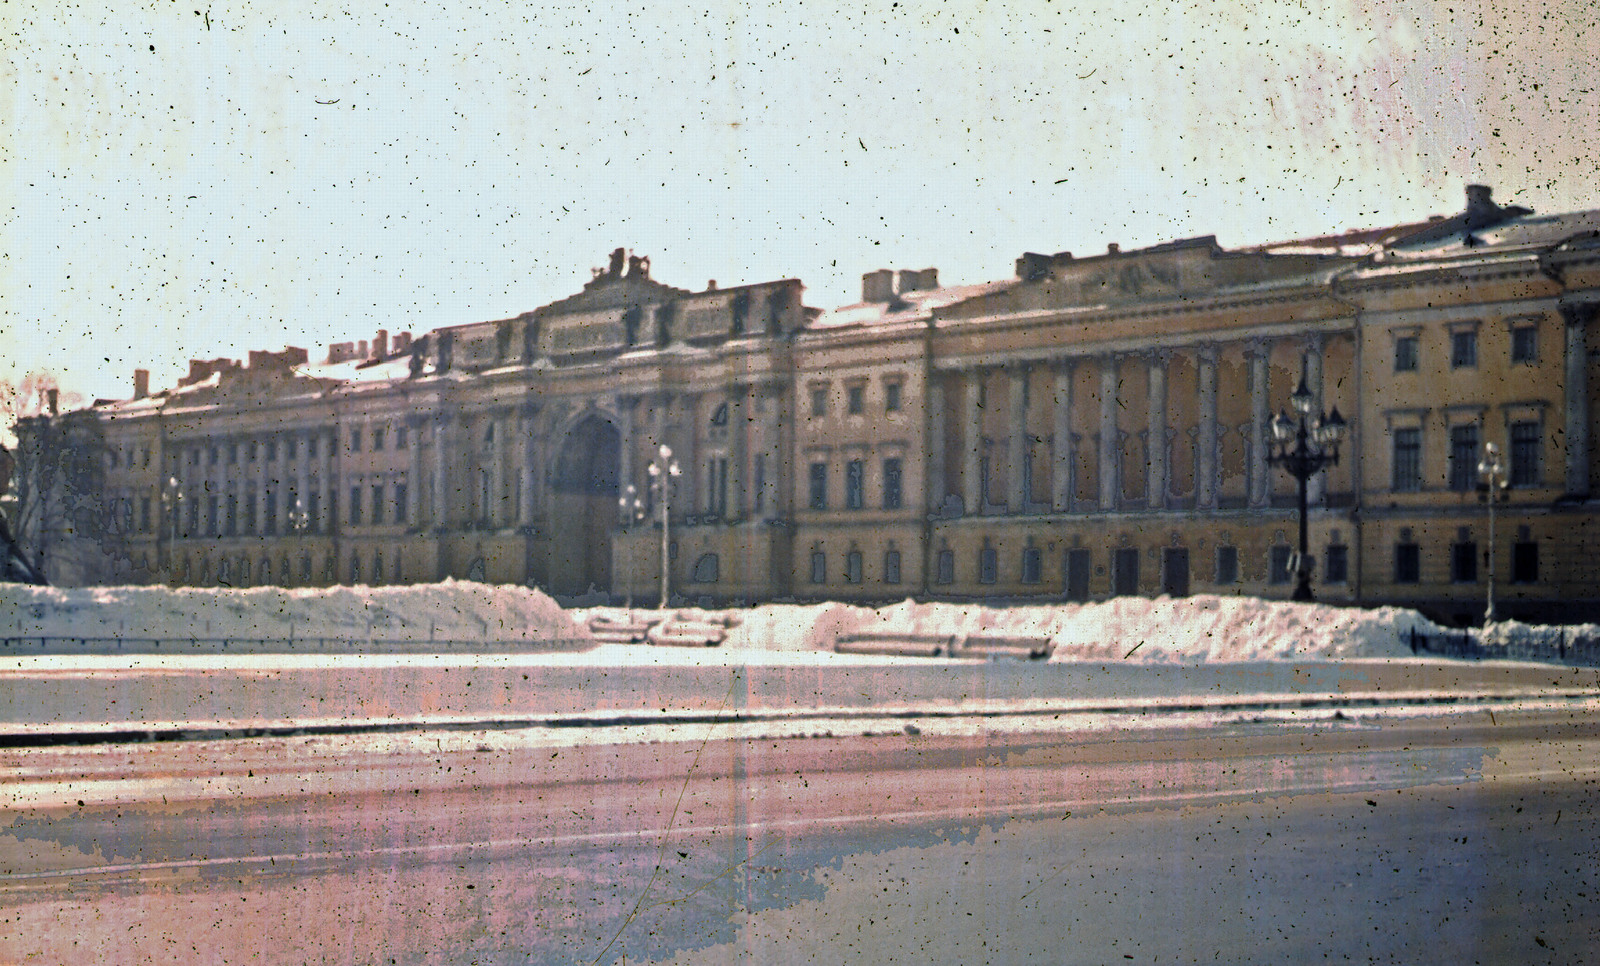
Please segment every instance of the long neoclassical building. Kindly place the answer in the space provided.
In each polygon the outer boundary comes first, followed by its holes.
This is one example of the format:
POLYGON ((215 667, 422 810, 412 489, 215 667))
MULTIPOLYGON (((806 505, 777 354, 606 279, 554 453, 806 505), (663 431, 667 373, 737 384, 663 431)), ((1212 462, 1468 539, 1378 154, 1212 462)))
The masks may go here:
POLYGON ((539 585, 557 594, 658 595, 662 550, 649 466, 666 444, 680 469, 671 494, 668 563, 673 591, 691 600, 978 598, 1097 600, 1120 594, 1289 594, 1298 532, 1296 481, 1268 463, 1274 418, 1303 379, 1318 411, 1339 409, 1349 424, 1337 463, 1311 479, 1309 522, 1316 596, 1334 602, 1411 604, 1460 622, 1481 616, 1490 562, 1489 518, 1477 468, 1486 442, 1500 447, 1509 486, 1497 508, 1493 552, 1501 615, 1549 618, 1600 614, 1596 480, 1596 308, 1600 303, 1600 210, 1550 216, 1498 205, 1475 185, 1461 214, 1414 224, 1231 250, 1204 236, 1126 252, 1022 254, 1011 277, 985 284, 941 288, 935 270, 868 273, 860 303, 824 312, 804 305, 798 279, 692 292, 653 280, 648 260, 617 252, 576 295, 513 318, 336 346, 317 364, 301 349, 196 363, 178 386, 155 394, 138 374, 133 398, 18 424, 24 452, 50 434, 102 453, 91 474, 103 526, 73 531, 103 554, 56 553, 55 579, 216 585, 409 583, 452 577, 539 585))

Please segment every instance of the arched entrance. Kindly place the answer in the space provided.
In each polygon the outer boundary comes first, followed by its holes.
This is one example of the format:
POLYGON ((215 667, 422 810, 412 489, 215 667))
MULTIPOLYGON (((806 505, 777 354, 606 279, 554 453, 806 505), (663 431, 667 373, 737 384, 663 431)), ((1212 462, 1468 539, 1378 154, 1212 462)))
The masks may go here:
POLYGON ((582 594, 592 587, 608 592, 611 584, 611 535, 618 513, 620 435, 604 417, 594 413, 578 422, 566 435, 554 467, 551 482, 549 591, 561 595, 582 594))

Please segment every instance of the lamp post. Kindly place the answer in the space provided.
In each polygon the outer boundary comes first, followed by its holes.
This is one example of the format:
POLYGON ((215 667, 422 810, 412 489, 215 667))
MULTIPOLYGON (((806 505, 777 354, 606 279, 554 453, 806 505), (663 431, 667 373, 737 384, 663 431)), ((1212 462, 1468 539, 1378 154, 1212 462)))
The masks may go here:
MULTIPOLYGON (((634 485, 628 484, 618 502, 620 515, 625 534, 631 527, 644 520, 646 516, 645 506, 634 485)), ((623 554, 629 565, 628 573, 625 577, 625 609, 630 613, 630 621, 633 601, 633 578, 632 553, 623 554)))
POLYGON ((1338 462, 1338 450, 1346 425, 1336 406, 1330 412, 1311 416, 1317 400, 1306 385, 1305 364, 1303 359, 1302 379, 1289 399, 1298 417, 1293 419, 1282 409, 1272 422, 1273 449, 1267 456, 1267 464, 1281 467, 1298 481, 1299 538, 1298 557, 1296 563, 1296 584, 1290 599, 1297 601, 1311 601, 1315 599, 1311 587, 1311 565, 1308 536, 1308 480, 1319 471, 1338 462))
POLYGON ((652 495, 657 499, 660 513, 661 537, 661 595, 658 607, 663 610, 668 606, 669 592, 669 506, 671 481, 681 475, 681 467, 673 458, 671 448, 663 443, 658 450, 658 457, 646 467, 651 480, 652 495))
POLYGON ((181 516, 183 499, 179 481, 175 476, 170 476, 162 488, 160 496, 164 521, 169 525, 163 526, 162 531, 171 533, 166 546, 159 555, 160 566, 166 567, 175 548, 179 532, 179 520, 181 516))
POLYGON ((1483 449, 1483 454, 1477 466, 1480 479, 1478 488, 1480 501, 1486 501, 1488 505, 1488 547, 1486 552, 1487 574, 1487 596, 1484 623, 1485 628, 1495 621, 1494 587, 1495 577, 1495 509, 1497 503, 1504 502, 1508 497, 1509 484, 1499 448, 1494 442, 1485 442, 1483 449))

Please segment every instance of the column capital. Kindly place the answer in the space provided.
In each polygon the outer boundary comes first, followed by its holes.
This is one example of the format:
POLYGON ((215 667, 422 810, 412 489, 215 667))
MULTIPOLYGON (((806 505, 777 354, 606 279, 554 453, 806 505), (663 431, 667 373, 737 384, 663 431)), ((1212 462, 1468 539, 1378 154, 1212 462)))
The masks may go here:
POLYGON ((1570 327, 1583 325, 1592 320, 1600 309, 1600 302, 1575 299, 1564 297, 1559 303, 1558 308, 1566 325, 1570 327))

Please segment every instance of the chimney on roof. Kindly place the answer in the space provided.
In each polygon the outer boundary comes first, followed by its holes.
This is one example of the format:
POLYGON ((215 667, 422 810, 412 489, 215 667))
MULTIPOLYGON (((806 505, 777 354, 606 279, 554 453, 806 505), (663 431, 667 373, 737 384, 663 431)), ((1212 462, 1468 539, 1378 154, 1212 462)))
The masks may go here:
POLYGON ((133 378, 134 388, 134 399, 143 399, 149 396, 150 372, 146 369, 135 369, 133 378))
POLYGON ((388 343, 388 332, 384 329, 378 329, 373 342, 373 356, 380 361, 387 357, 389 348, 388 343))
POLYGON ((901 270, 898 274, 898 292, 902 294, 917 291, 926 291, 938 288, 938 268, 929 268, 920 271, 912 270, 901 270))
POLYGON ((891 301, 895 295, 894 286, 895 276, 893 270, 881 269, 876 271, 863 274, 862 279, 862 302, 867 303, 885 303, 891 301))
POLYGON ((358 344, 357 354, 357 358, 364 360, 369 358, 368 351, 368 344, 367 340, 360 340, 358 344))
POLYGON ((1469 183, 1466 187, 1467 213, 1494 211, 1497 207, 1492 200, 1492 186, 1469 183))
POLYGON ((411 333, 407 332, 401 332, 395 334, 392 347, 392 352, 396 355, 400 355, 406 353, 410 347, 411 343, 411 333))
POLYGON ((59 409, 59 390, 56 388, 50 388, 46 390, 47 398, 47 406, 49 415, 54 416, 58 415, 59 409))
POLYGON ((1113 242, 1107 244, 1107 255, 1115 255, 1120 254, 1120 244, 1113 242))

